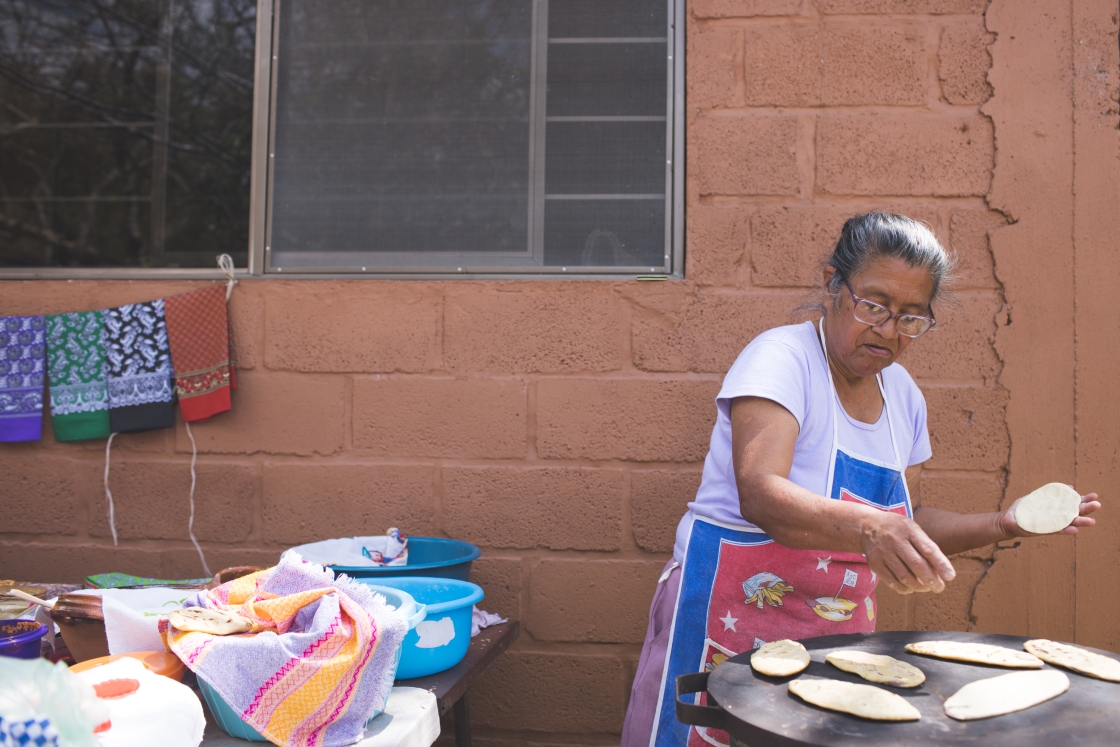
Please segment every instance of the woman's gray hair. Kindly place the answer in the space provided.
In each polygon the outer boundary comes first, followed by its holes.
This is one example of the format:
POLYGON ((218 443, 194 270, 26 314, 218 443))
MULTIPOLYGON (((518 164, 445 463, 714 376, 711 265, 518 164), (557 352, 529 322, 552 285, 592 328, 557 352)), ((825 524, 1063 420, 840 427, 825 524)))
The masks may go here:
POLYGON ((837 245, 824 264, 836 269, 826 290, 832 296, 838 294, 845 279, 850 280, 860 273, 872 261, 881 257, 901 259, 909 266, 926 270, 934 282, 931 302, 941 295, 951 280, 955 262, 953 257, 944 249, 931 230, 925 224, 901 215, 876 211, 850 217, 845 223, 837 245))

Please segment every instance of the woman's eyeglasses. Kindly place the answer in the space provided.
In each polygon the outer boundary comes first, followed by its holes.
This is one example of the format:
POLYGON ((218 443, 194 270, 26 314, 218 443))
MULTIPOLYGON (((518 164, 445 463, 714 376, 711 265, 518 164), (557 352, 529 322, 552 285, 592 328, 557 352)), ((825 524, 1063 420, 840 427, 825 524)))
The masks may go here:
POLYGON ((915 338, 930 330, 936 323, 931 307, 929 317, 910 314, 895 314, 885 307, 873 301, 856 296, 846 278, 842 280, 852 298, 854 306, 853 315, 857 321, 872 326, 886 325, 892 318, 896 319, 896 329, 899 334, 911 338, 915 338))

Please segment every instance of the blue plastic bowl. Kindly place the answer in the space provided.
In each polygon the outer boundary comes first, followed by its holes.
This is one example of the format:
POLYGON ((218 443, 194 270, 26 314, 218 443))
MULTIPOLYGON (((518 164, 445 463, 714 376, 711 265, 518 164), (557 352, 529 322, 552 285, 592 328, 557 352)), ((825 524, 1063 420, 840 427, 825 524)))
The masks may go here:
POLYGON ((41 639, 48 633, 48 627, 38 622, 27 620, 11 620, 0 622, 0 656, 5 656, 22 659, 39 659, 41 639))
MULTIPOLYGON (((251 741, 264 742, 269 741, 243 720, 206 681, 199 677, 197 680, 200 692, 207 704, 216 722, 225 732, 231 736, 251 741)), ((406 591, 390 588, 377 590, 384 595, 389 605, 403 612, 408 618, 410 636, 415 627, 425 619, 426 610, 424 604, 418 604, 406 591)), ((403 647, 398 647, 394 660, 394 669, 398 669, 402 656, 403 647)), ((385 704, 383 703, 374 713, 371 719, 381 714, 385 704)))
POLYGON ((467 542, 441 538, 408 536, 408 563, 403 566, 329 566, 337 573, 344 573, 354 579, 377 579, 412 576, 450 578, 465 581, 469 579, 472 562, 482 554, 479 548, 467 542))
POLYGON ((426 619, 405 637, 401 659, 397 669, 397 679, 409 679, 442 672, 458 664, 465 656, 470 644, 473 605, 482 600, 484 593, 482 587, 463 580, 434 577, 393 577, 361 580, 384 593, 396 589, 406 592, 426 608, 426 619))

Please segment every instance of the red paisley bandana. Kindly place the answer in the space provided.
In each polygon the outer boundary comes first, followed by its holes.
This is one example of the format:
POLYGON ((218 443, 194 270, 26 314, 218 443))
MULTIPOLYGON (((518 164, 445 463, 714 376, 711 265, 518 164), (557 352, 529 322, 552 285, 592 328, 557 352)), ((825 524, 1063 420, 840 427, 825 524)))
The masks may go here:
POLYGON ((173 366, 175 373, 175 388, 184 422, 193 422, 202 420, 231 409, 230 386, 233 373, 230 358, 229 325, 225 292, 221 286, 215 285, 165 299, 165 313, 173 366))

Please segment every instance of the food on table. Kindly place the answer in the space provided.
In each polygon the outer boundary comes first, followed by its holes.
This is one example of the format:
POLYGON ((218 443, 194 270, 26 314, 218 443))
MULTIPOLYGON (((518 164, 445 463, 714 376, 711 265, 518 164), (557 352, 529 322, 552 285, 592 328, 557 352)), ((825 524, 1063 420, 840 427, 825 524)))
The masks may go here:
POLYGON ((1050 664, 1067 668, 1097 678, 1114 682, 1120 682, 1120 661, 1071 645, 1043 639, 1036 639, 1024 642, 1024 647, 1027 651, 1050 664))
POLYGON ((192 607, 174 610, 168 615, 169 624, 180 631, 187 632, 199 632, 222 636, 252 631, 252 622, 246 618, 228 611, 192 607))
POLYGON ((1016 521, 1023 530, 1038 534, 1046 534, 1058 532, 1068 526, 1079 515, 1081 498, 1077 491, 1067 485, 1055 482, 1045 485, 1029 494, 1017 503, 1014 510, 1016 521))
POLYGON ((869 685, 858 684, 829 679, 798 679, 789 683, 789 691, 813 705, 832 710, 847 713, 868 719, 884 721, 906 721, 921 720, 920 712, 905 699, 897 694, 869 685))
POLYGON ((1020 672, 1010 673, 968 683, 944 702, 945 713, 951 718, 964 721, 980 719, 1003 715, 1027 709, 1058 696, 1068 690, 1070 683, 1068 677, 1058 670, 1047 669, 1042 671, 1020 672))
POLYGON ((858 650, 842 650, 832 652, 826 655, 826 661, 844 671, 855 674, 868 681, 906 688, 917 687, 925 681, 925 674, 915 666, 886 655, 880 655, 858 650))
POLYGON ((777 641, 765 643, 752 654, 750 661, 752 668, 762 674, 777 677, 789 676, 803 671, 810 664, 810 656, 803 645, 795 641, 784 639, 777 641))
POLYGON ((995 645, 952 641, 922 641, 905 645, 907 651, 937 658, 985 664, 1010 668, 1035 669, 1043 667, 1043 661, 1031 654, 995 645))

